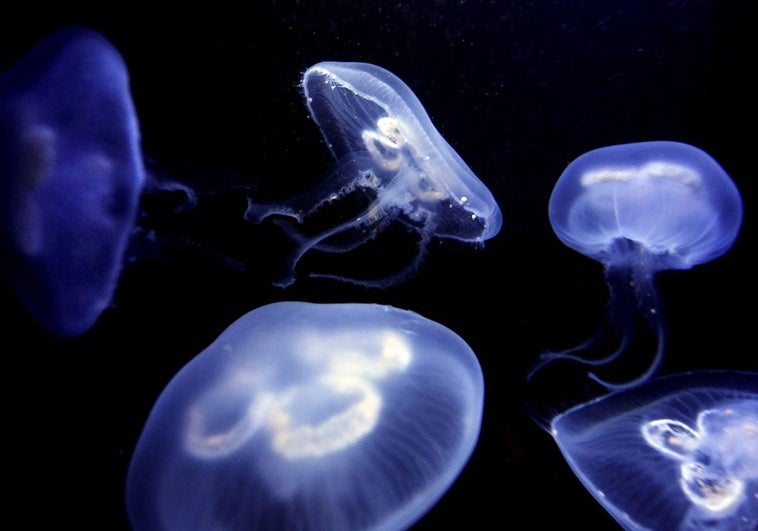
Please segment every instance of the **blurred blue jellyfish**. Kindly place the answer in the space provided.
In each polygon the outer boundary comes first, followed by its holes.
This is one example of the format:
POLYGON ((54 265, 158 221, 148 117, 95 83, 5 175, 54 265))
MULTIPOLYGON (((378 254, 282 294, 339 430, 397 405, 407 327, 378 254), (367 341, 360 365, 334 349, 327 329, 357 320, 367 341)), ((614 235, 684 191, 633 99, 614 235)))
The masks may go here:
POLYGON ((653 359, 644 373, 625 383, 611 383, 592 373, 592 378, 609 389, 627 388, 643 382, 655 373, 663 356, 664 330, 659 299, 654 282, 655 273, 665 269, 687 269, 718 257, 729 249, 737 237, 742 218, 742 201, 736 186, 716 161, 700 149, 679 142, 655 141, 612 146, 593 150, 579 157, 568 166, 556 184, 549 202, 549 218, 556 235, 569 247, 602 263, 610 290, 609 316, 615 335, 620 341, 617 349, 594 360, 585 354, 596 346, 594 339, 567 351, 547 353, 541 356, 531 374, 555 359, 570 359, 598 367, 610 364, 632 349, 632 345, 646 330, 654 336, 653 359))
POLYGON ((400 271, 377 279, 359 279, 330 274, 311 275, 352 282, 367 286, 384 287, 406 279, 419 265, 428 242, 432 236, 480 243, 499 233, 502 221, 501 212, 491 193, 434 127, 420 102, 408 86, 392 73, 375 65, 362 63, 321 62, 307 69, 302 80, 302 86, 309 111, 337 162, 330 174, 321 185, 310 192, 282 204, 269 205, 250 202, 246 217, 257 222, 273 215, 288 216, 301 223, 323 207, 355 193, 365 193, 368 205, 362 212, 321 232, 308 236, 302 235, 280 220, 279 224, 298 242, 298 247, 288 260, 283 274, 276 284, 285 287, 294 283, 297 263, 310 249, 331 253, 350 252, 373 238, 395 221, 419 235, 418 252, 400 271))
POLYGON ((758 374, 733 371, 687 373, 652 380, 633 390, 618 391, 566 411, 552 420, 551 432, 566 461, 583 484, 603 507, 627 530, 656 529, 758 530, 758 374))
POLYGON ((95 32, 81 28, 66 28, 47 38, 14 64, 0 78, 0 231, 2 244, 2 269, 28 310, 46 329, 63 336, 78 335, 88 330, 111 300, 120 272, 122 259, 133 224, 144 179, 144 171, 139 145, 139 126, 130 94, 127 69, 120 55, 107 40, 95 32))
POLYGON ((133 455, 127 475, 126 506, 134 530, 297 529, 353 530, 406 528, 423 515, 453 483, 470 456, 478 439, 483 405, 483 378, 477 359, 465 342, 450 330, 413 312, 372 304, 319 304, 281 301, 256 309, 237 320, 172 379, 153 407, 133 455))

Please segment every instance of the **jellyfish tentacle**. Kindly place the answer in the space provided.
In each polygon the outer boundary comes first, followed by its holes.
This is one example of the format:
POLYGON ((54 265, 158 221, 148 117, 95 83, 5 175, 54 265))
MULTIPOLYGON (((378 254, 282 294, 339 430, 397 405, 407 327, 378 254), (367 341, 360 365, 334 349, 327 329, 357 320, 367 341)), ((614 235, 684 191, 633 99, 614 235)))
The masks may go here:
MULTIPOLYGON (((355 226, 339 232, 339 243, 330 237, 323 239, 311 247, 311 249, 322 252, 336 254, 348 253, 360 247, 368 241, 375 237, 388 225, 397 219, 397 209, 391 206, 387 206, 384 214, 380 216, 374 215, 373 219, 363 219, 362 223, 356 225, 355 221, 366 216, 362 215, 352 218, 355 226)), ((288 229, 283 227, 290 237, 301 244, 309 238, 297 232, 289 223, 288 229)), ((287 222, 281 222, 276 224, 282 226, 287 222)))
MULTIPOLYGON (((327 230, 312 237, 303 239, 301 235, 294 230, 290 225, 280 221, 276 224, 287 232, 289 236, 299 242, 298 246, 285 262, 285 269, 283 273, 274 285, 284 288, 289 286, 295 282, 295 270, 298 263, 303 256, 310 250, 317 247, 324 241, 339 234, 357 227, 381 226, 383 220, 374 213, 376 207, 372 206, 362 214, 327 230)), ((370 232, 376 232, 373 227, 370 232)))
POLYGON ((360 189, 377 189, 380 185, 380 180, 372 169, 371 158, 365 154, 359 154, 339 160, 328 176, 316 187, 288 200, 284 203, 260 203, 248 198, 247 209, 244 216, 247 220, 257 223, 275 215, 293 218, 299 223, 324 206, 333 203, 348 194, 360 189))
POLYGON ((339 275, 320 273, 312 273, 308 276, 315 278, 323 278, 336 280, 350 283, 369 288, 384 288, 397 283, 411 274, 418 270, 426 255, 428 245, 434 233, 434 224, 427 224, 423 229, 419 231, 420 238, 417 244, 417 251, 412 259, 405 267, 393 274, 374 279, 362 279, 339 275))
POLYGON ((559 352, 548 352, 541 355, 534 364, 527 375, 527 380, 531 380, 537 372, 554 361, 559 360, 573 361, 589 367, 600 368, 607 367, 628 354, 641 339, 640 326, 647 328, 653 335, 655 343, 655 350, 648 366, 639 376, 624 381, 616 382, 604 378, 592 371, 588 372, 588 377, 608 390, 623 390, 639 385, 654 375, 660 366, 663 356, 665 343, 664 338, 665 329, 658 295, 654 285, 654 274, 648 267, 630 266, 616 266, 608 264, 606 268, 606 276, 610 292, 609 305, 609 321, 615 337, 619 338, 619 344, 610 354, 600 357, 590 357, 590 353, 600 341, 601 329, 592 337, 575 347, 559 352))
MULTIPOLYGON (((640 342, 644 335, 638 329, 639 323, 654 335, 655 350, 649 365, 638 377, 622 382, 611 382, 590 372, 589 377, 609 390, 622 390, 639 385, 651 377, 657 372, 663 357, 665 342, 665 328, 662 315, 660 298, 655 285, 655 270, 652 264, 637 262, 630 266, 617 267, 610 265, 606 267, 606 275, 611 294, 610 311, 614 325, 618 330, 624 346, 623 353, 629 352, 635 342, 640 342)), ((642 254, 640 260, 644 261, 647 254, 642 254)), ((609 360, 609 362, 615 361, 618 356, 609 360)))
POLYGON ((312 237, 304 238, 289 225, 281 222, 277 223, 292 238, 300 244, 286 262, 285 272, 275 284, 280 287, 287 287, 295 281, 295 269, 301 257, 311 249, 335 253, 349 252, 374 237, 391 222, 398 221, 410 226, 414 222, 413 229, 421 234, 419 249, 414 259, 402 271, 375 281, 357 279, 338 275, 310 275, 317 278, 331 278, 370 287, 382 287, 399 282, 418 267, 424 255, 426 246, 435 228, 434 223, 429 221, 430 215, 417 206, 416 202, 408 201, 403 209, 398 205, 404 203, 397 198, 408 195, 406 169, 402 171, 385 186, 376 185, 377 197, 361 214, 312 237), (326 241, 336 236, 357 229, 362 230, 361 234, 348 243, 339 245, 329 245, 326 241))
POLYGON ((610 391, 626 390, 640 385, 654 376, 657 372, 663 359, 665 340, 664 328, 660 320, 655 327, 655 331, 657 338, 657 346, 653 358, 648 367, 644 372, 634 379, 622 382, 611 382, 601 378, 592 372, 588 372, 588 377, 601 385, 610 391))
MULTIPOLYGON (((624 355, 628 350, 633 333, 634 316, 636 304, 631 303, 634 297, 630 268, 606 266, 605 270, 610 292, 609 303, 609 325, 615 338, 619 338, 619 345, 607 355, 596 357, 591 357, 590 352, 597 349, 597 345, 606 331, 604 327, 599 328, 594 335, 577 346, 558 352, 548 352, 541 355, 530 370, 528 376, 529 380, 542 368, 554 361, 559 360, 573 361, 589 367, 602 367, 612 363, 624 355)), ((591 378, 605 387, 605 382, 591 373, 591 378)))
MULTIPOLYGON (((577 362, 586 366, 599 367, 604 366, 618 359, 626 350, 627 344, 627 340, 623 339, 617 348, 609 354, 600 358, 591 358, 580 355, 580 353, 590 351, 598 341, 598 335, 595 335, 576 346, 562 351, 555 352, 549 351, 541 354, 530 369, 527 375, 527 380, 531 380, 541 369, 556 360, 564 360, 577 362)), ((605 385, 602 381, 596 380, 603 385, 605 385)))

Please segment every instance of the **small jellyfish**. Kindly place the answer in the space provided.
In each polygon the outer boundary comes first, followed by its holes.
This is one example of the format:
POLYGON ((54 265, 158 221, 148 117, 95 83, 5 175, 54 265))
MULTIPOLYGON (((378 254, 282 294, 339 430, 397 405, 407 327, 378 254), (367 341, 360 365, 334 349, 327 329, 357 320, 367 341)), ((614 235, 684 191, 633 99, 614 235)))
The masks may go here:
POLYGON ((145 174, 139 144, 139 126, 130 93, 127 69, 119 53, 105 38, 93 31, 82 28, 66 28, 45 39, 0 76, 0 230, 2 241, 2 267, 10 283, 32 315, 49 331, 64 336, 74 336, 87 331, 110 303, 121 269, 122 259, 134 221, 145 174))
POLYGON ((483 378, 477 359, 466 343, 450 330, 413 312, 374 304, 321 304, 298 302, 279 302, 258 308, 237 320, 173 378, 155 403, 131 458, 126 485, 126 507, 134 530, 297 529, 353 530, 366 529, 397 530, 410 526, 438 501, 463 469, 477 442, 483 406, 483 378))
POLYGON ((310 249, 331 253, 349 253, 373 238, 396 222, 419 237, 416 255, 401 270, 376 279, 361 279, 331 274, 311 274, 375 287, 384 287, 405 280, 419 265, 432 236, 479 244, 499 233, 502 221, 501 211, 491 193, 435 128, 419 100, 407 85, 392 73, 375 65, 363 63, 321 62, 307 69, 301 84, 310 115, 319 127, 325 141, 337 162, 328 177, 316 189, 282 204, 270 205, 250 202, 246 217, 257 222, 273 215, 288 216, 301 223, 323 207, 356 193, 365 195, 366 208, 358 214, 314 235, 302 235, 281 219, 279 223, 299 244, 286 263, 284 272, 276 284, 285 287, 294 283, 297 263, 310 249))
POLYGON ((738 371, 707 371, 686 373, 651 380, 632 390, 618 391, 566 411, 552 420, 551 433, 571 469, 600 504, 627 530, 654 529, 684 529, 753 530, 758 529, 758 374, 738 371))
POLYGON ((603 264, 610 291, 609 320, 619 347, 595 359, 586 354, 597 346, 596 337, 572 349, 542 354, 529 377, 555 359, 569 359, 597 367, 605 366, 631 351, 636 340, 647 333, 654 343, 652 361, 641 375, 626 382, 613 383, 591 373, 591 377, 609 390, 635 386, 653 375, 661 362, 664 345, 664 328, 659 297, 654 282, 654 275, 661 270, 684 269, 712 260, 726 252, 737 238, 742 218, 742 204, 739 192, 729 176, 713 158, 701 150, 681 142, 655 141, 612 146, 593 150, 579 157, 568 166, 554 187, 549 204, 550 222, 556 234, 565 245, 603 264))

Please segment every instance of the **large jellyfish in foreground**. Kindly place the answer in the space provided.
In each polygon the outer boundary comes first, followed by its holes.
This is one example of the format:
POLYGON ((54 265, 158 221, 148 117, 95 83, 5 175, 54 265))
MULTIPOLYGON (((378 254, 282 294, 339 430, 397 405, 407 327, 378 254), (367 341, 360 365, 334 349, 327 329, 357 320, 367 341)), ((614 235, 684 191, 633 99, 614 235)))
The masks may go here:
POLYGON ((47 38, 8 69, 0 78, 0 222, 2 269, 28 310, 51 332, 65 336, 78 335, 88 330, 111 301, 121 269, 122 259, 134 221, 145 174, 139 144, 139 127, 129 88, 128 73, 122 58, 106 39, 93 31, 81 28, 66 28, 47 38))
POLYGON ((302 86, 308 108, 337 162, 330 175, 314 190, 283 204, 271 205, 250 202, 246 218, 257 221, 273 215, 288 216, 300 223, 326 205, 344 199, 346 195, 361 192, 367 195, 368 206, 359 214, 324 231, 308 236, 295 232, 287 223, 279 222, 299 244, 286 264, 284 272, 276 284, 284 287, 294 283, 297 263, 310 250, 334 253, 350 252, 375 237, 396 221, 419 235, 418 254, 399 271, 382 277, 361 279, 329 274, 313 274, 369 286, 383 287, 402 281, 418 267, 430 238, 435 237, 480 243, 496 235, 502 224, 501 212, 491 193, 434 127, 422 105, 408 86, 392 73, 375 65, 363 63, 321 62, 307 69, 303 77, 302 86))
POLYGON ((553 419, 550 430, 566 461, 583 484, 602 506, 627 530, 656 529, 685 530, 705 529, 722 530, 754 530, 758 528, 758 374, 734 371, 689 372, 652 380, 632 390, 618 391, 566 411, 553 419))
POLYGON ((478 438, 483 404, 483 377, 474 353, 461 338, 447 328, 412 312, 381 305, 280 302, 258 308, 236 321, 174 377, 154 405, 136 447, 127 475, 126 498, 128 513, 135 530, 296 529, 350 530, 406 528, 423 515, 453 483, 471 454, 478 438))
POLYGON ((592 360, 587 353, 597 348, 594 339, 567 351, 546 353, 540 357, 530 376, 555 359, 570 359, 597 367, 608 365, 632 349, 632 344, 647 331, 654 339, 653 360, 641 375, 624 383, 610 383, 592 372, 591 377, 609 389, 628 388, 643 382, 655 373, 663 355, 664 328, 659 299, 654 282, 655 273, 665 269, 687 269, 718 257, 730 248, 738 234, 742 218, 742 204, 740 194, 729 176, 714 159, 700 149, 678 142, 656 141, 611 146, 591 151, 579 157, 566 168, 554 188, 549 203, 550 221, 557 236, 569 247, 602 263, 610 290, 609 315, 613 330, 620 343, 617 349, 592 360))

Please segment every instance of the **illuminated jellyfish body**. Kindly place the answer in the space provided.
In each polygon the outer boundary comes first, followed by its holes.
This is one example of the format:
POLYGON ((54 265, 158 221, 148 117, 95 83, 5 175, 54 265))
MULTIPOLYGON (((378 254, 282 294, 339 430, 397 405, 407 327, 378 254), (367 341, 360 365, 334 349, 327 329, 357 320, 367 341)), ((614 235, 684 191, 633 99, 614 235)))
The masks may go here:
POLYGON ((635 389, 615 392, 569 410, 552 419, 551 433, 570 467, 593 496, 625 529, 718 530, 753 530, 758 528, 758 374, 733 371, 688 373, 651 380, 635 389))
POLYGON ((310 250, 337 253, 350 252, 375 237, 392 223, 400 223, 419 235, 418 251, 413 259, 399 271, 376 279, 361 279, 329 274, 312 274, 369 286, 384 287, 405 279, 418 268, 430 237, 449 238, 469 242, 480 243, 496 235, 500 230, 502 219, 499 207, 488 189, 437 131, 416 96, 405 83, 389 71, 371 64, 360 63, 322 62, 307 69, 302 80, 302 86, 309 111, 337 162, 330 174, 316 189, 283 204, 269 205, 250 202, 246 218, 257 221, 273 215, 288 216, 300 223, 325 205, 337 201, 354 192, 366 192, 368 205, 362 212, 315 235, 305 237, 283 221, 279 222, 299 244, 286 264, 284 272, 276 284, 285 287, 294 282, 297 262, 310 250))
POLYGON ((133 224, 144 179, 144 172, 139 145, 139 128, 129 89, 128 73, 122 58, 106 39, 92 31, 81 28, 66 28, 47 38, 14 64, 0 78, 0 232, 2 240, 2 266, 10 283, 32 315, 49 331, 64 336, 78 335, 88 330, 111 300, 120 272, 122 259, 133 224))
POLYGON ((483 378, 475 355, 463 340, 447 328, 412 312, 381 305, 280 302, 261 307, 240 318, 174 377, 154 405, 136 447, 127 475, 126 506, 134 530, 297 529, 349 530, 406 528, 419 518, 446 492, 466 463, 478 439, 483 403, 483 378))
POLYGON ((565 245, 602 263, 610 291, 609 320, 619 344, 618 348, 593 359, 586 354, 596 347, 595 338, 569 350, 542 354, 530 376, 555 359, 570 359, 598 367, 606 366, 632 350, 635 340, 646 332, 653 337, 654 354, 648 368, 637 377, 622 383, 611 383, 591 372, 591 377, 609 389, 631 387, 644 381, 655 373, 662 359, 664 344, 664 328, 659 298, 654 283, 655 273, 667 269, 687 269, 718 257, 730 248, 737 236, 742 221, 742 204, 740 194, 731 179, 715 160, 700 149, 678 142, 656 141, 611 146, 591 151, 579 157, 566 168, 554 188, 549 203, 550 222, 556 234, 565 245))

